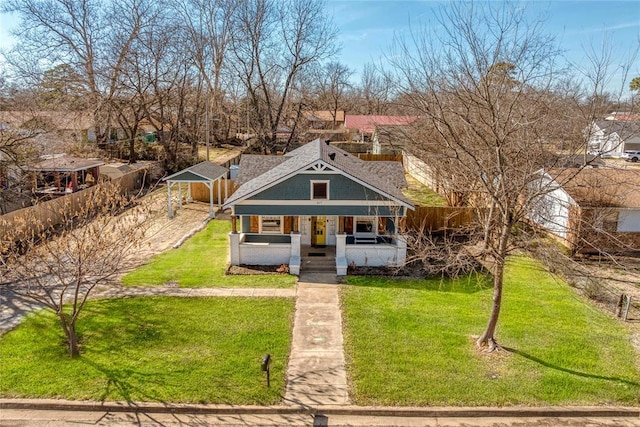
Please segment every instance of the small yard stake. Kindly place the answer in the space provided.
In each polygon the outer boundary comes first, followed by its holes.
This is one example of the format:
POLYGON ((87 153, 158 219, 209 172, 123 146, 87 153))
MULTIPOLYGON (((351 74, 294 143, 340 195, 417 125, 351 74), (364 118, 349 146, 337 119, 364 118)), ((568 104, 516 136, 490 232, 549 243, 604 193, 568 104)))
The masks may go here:
POLYGON ((625 322, 627 319, 628 313, 630 308, 631 300, 631 296, 627 295, 626 296, 627 301, 626 304, 623 319, 625 322))
POLYGON ((266 372, 267 378, 267 387, 270 387, 270 370, 271 358, 270 354, 265 354, 262 359, 261 366, 262 371, 266 372))
POLYGON ((618 318, 622 317, 622 309, 625 297, 625 294, 621 294, 618 301, 616 305, 616 309, 615 314, 618 318))

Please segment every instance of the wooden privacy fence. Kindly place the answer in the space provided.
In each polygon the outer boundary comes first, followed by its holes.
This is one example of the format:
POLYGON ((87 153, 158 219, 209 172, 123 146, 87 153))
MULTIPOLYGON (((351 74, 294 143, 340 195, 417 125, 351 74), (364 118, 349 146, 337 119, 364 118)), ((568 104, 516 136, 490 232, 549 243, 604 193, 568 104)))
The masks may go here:
MULTIPOLYGON (((191 197, 195 200, 209 203, 210 194, 210 190, 205 184, 201 183, 191 183, 191 197)), ((235 190, 234 184, 234 180, 222 180, 220 186, 221 194, 219 199, 223 201, 232 195, 235 190), (226 194, 225 191, 225 184, 226 186, 226 194)), ((213 192, 214 204, 219 200, 218 185, 214 183, 213 188, 213 192)))
POLYGON ((394 155, 396 154, 373 154, 359 153, 358 156, 361 160, 368 161, 390 161, 403 162, 403 158, 402 154, 394 155))
POLYGON ((469 208, 451 207, 425 207, 417 206, 413 211, 409 210, 407 213, 407 225, 408 229, 419 231, 421 230, 431 232, 442 231, 446 229, 460 229, 471 225, 475 217, 473 209, 469 208))
POLYGON ((12 235, 18 239, 20 235, 27 236, 40 232, 43 224, 47 226, 56 226, 71 215, 74 215, 87 205, 88 201, 95 192, 99 190, 101 186, 112 184, 118 185, 122 194, 128 193, 141 185, 143 176, 147 173, 146 168, 130 172, 110 181, 99 183, 91 187, 50 200, 37 203, 36 205, 14 211, 0 216, 0 242, 7 242, 7 235, 12 235), (19 233, 14 232, 17 227, 19 233), (13 230, 10 234, 8 230, 13 230))

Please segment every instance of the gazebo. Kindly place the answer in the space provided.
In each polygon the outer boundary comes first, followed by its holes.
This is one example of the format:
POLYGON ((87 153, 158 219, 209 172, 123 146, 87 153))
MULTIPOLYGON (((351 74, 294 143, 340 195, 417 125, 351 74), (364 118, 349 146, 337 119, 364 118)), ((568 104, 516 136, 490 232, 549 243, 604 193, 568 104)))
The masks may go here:
POLYGON ((214 186, 217 185, 218 206, 219 208, 227 197, 226 191, 227 187, 226 182, 229 170, 224 167, 208 161, 204 161, 195 165, 169 176, 164 179, 167 183, 168 216, 173 218, 173 210, 171 198, 171 189, 176 183, 178 186, 178 195, 179 207, 182 207, 182 183, 187 183, 187 202, 192 201, 191 184, 196 183, 204 184, 209 190, 209 198, 210 208, 209 213, 210 217, 214 217, 214 186), (222 195, 222 181, 224 181, 224 198, 222 195))
POLYGON ((51 196, 60 196, 86 188, 97 183, 99 178, 100 170, 100 166, 104 166, 104 162, 96 159, 86 159, 63 155, 55 155, 29 166, 23 168, 32 174, 33 183, 32 190, 35 194, 51 196))

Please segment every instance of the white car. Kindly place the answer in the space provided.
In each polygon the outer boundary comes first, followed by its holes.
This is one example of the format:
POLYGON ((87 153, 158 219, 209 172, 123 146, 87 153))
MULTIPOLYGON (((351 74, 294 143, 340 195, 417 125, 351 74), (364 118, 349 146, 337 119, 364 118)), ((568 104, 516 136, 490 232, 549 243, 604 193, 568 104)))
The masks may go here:
POLYGON ((622 158, 626 160, 626 161, 637 162, 640 160, 640 151, 626 151, 622 154, 622 158))

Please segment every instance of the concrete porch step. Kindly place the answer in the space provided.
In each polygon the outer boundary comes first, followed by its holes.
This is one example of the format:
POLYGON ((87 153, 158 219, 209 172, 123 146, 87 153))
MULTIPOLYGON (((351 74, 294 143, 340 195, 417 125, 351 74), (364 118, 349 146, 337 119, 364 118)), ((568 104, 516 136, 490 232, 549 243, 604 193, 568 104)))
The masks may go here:
POLYGON ((308 272, 336 272, 336 262, 334 257, 302 257, 301 262, 301 271, 308 272))

